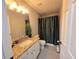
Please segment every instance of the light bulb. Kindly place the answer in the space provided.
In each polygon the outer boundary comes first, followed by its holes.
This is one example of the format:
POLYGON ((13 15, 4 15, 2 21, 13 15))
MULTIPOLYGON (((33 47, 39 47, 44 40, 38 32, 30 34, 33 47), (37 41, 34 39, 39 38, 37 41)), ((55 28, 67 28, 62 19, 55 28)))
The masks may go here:
POLYGON ((26 12, 24 11, 22 11, 22 14, 26 14, 26 12))
POLYGON ((19 5, 16 9, 17 12, 21 12, 21 7, 19 5))
POLYGON ((16 9, 17 7, 17 6, 16 2, 12 2, 14 3, 10 4, 9 9, 12 10, 16 9))

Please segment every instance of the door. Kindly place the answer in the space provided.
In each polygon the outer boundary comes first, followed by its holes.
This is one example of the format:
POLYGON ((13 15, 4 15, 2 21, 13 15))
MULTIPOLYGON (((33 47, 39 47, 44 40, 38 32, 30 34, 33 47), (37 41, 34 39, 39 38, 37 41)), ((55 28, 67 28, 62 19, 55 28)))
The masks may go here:
POLYGON ((75 29, 76 25, 76 5, 75 0, 70 0, 69 4, 69 8, 65 11, 65 16, 64 14, 65 18, 64 20, 66 21, 64 21, 65 25, 65 33, 63 33, 63 40, 61 40, 62 43, 60 47, 61 47, 60 52, 60 59, 76 59, 76 27, 75 29))
POLYGON ((2 14, 2 48, 3 52, 2 50, 3 56, 3 58, 8 59, 10 59, 13 55, 11 44, 11 39, 9 38, 11 38, 9 34, 9 29, 8 24, 9 26, 7 16, 6 7, 5 0, 3 0, 2 3, 3 7, 2 5, 2 11, 3 9, 2 14))

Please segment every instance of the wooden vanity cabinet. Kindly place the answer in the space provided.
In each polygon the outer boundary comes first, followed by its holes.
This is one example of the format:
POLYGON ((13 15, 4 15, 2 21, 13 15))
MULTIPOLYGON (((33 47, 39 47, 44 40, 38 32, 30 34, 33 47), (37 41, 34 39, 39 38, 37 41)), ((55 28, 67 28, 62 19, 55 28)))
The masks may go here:
POLYGON ((27 51, 26 51, 17 59, 36 59, 39 54, 40 50, 40 46, 39 42, 34 43, 27 51))

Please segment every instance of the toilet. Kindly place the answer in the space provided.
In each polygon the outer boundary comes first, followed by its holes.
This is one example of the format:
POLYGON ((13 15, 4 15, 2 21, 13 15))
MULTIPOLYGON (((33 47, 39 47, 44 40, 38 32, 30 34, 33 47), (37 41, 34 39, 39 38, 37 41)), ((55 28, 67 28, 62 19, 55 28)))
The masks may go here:
POLYGON ((46 43, 45 40, 40 40, 41 50, 43 50, 46 43))

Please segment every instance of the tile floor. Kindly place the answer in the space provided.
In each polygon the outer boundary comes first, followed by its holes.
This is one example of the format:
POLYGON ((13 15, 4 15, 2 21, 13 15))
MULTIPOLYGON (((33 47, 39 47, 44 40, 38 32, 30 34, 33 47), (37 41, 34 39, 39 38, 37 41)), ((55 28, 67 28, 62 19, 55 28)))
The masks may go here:
POLYGON ((45 50, 42 50, 37 59, 59 59, 59 53, 56 52, 56 47, 46 45, 44 49, 45 50))

